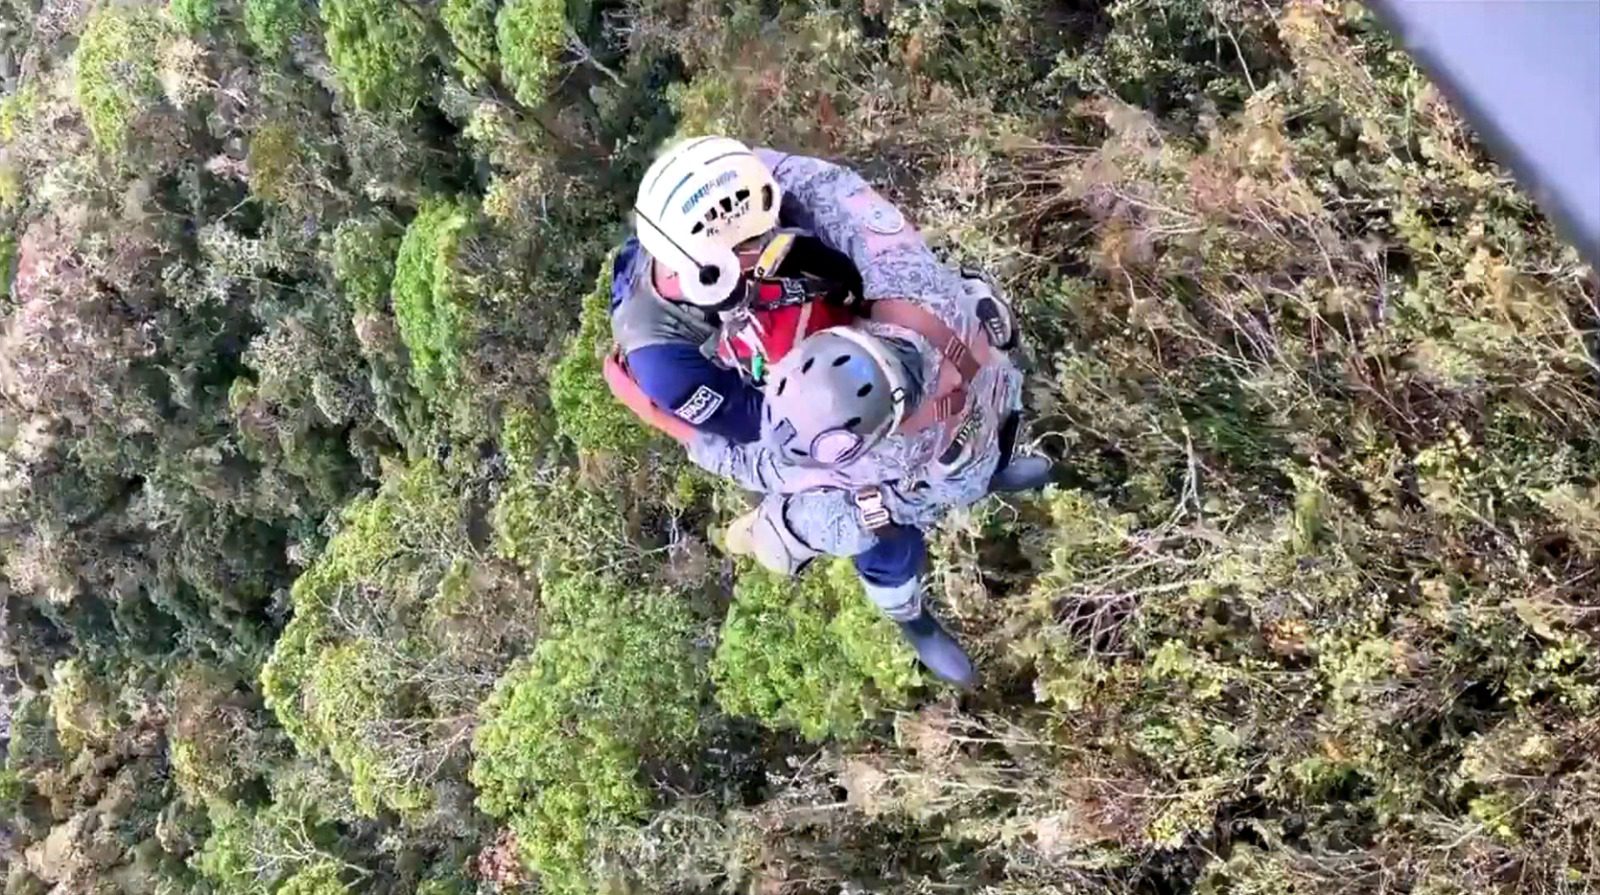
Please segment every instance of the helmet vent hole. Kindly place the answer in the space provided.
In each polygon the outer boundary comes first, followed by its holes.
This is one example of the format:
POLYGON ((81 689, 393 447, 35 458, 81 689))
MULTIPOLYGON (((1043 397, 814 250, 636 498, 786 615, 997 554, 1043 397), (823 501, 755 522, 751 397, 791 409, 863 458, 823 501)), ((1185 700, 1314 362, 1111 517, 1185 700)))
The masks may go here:
MULTIPOLYGON (((782 396, 786 387, 787 381, 786 377, 779 381, 776 391, 776 396, 782 396)), ((769 414, 770 416, 770 408, 768 408, 769 414)))
POLYGON ((847 354, 836 357, 832 363, 832 367, 838 367, 843 365, 849 361, 851 356, 847 354))
POLYGON ((697 235, 705 229, 705 223, 702 221, 697 221, 691 229, 691 235, 697 235))
POLYGON ((806 360, 802 366, 801 371, 802 374, 808 373, 814 364, 816 358, 811 358, 806 360))
POLYGON ((762 190, 762 211, 770 211, 773 205, 774 199, 774 192, 771 185, 763 185, 762 190))
POLYGON ((733 207, 733 199, 730 197, 724 196, 719 203, 724 212, 730 212, 733 207))
POLYGON ((863 385, 858 389, 857 394, 858 397, 864 397, 870 393, 873 388, 873 384, 869 382, 863 385))
POLYGON ((857 417, 853 417, 846 421, 843 427, 847 430, 853 431, 862 423, 862 418, 858 416, 857 417))
POLYGON ((743 202, 749 199, 750 195, 749 189, 745 188, 739 188, 735 194, 735 199, 740 202, 743 202))

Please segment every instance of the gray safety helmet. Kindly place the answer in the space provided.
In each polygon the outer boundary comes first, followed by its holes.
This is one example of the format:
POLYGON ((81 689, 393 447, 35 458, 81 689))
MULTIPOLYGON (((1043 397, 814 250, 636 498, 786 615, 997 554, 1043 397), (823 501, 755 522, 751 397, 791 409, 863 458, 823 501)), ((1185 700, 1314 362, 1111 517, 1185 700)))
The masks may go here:
POLYGON ((906 388, 900 367, 877 336, 842 325, 815 333, 793 348, 768 373, 762 424, 763 442, 790 462, 811 467, 846 466, 898 428, 905 414, 906 388))

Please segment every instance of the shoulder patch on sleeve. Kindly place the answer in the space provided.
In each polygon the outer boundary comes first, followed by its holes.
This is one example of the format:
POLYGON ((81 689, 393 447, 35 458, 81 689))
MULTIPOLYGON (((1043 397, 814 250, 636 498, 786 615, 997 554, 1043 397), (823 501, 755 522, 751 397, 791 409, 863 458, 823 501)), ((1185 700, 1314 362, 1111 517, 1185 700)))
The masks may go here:
POLYGON ((904 229, 906 222, 902 213, 893 205, 886 201, 880 199, 872 204, 865 215, 865 223, 868 229, 875 233, 886 236, 897 234, 904 229))
POLYGON ((684 403, 674 410, 675 414, 691 424, 698 425, 708 420, 725 401, 725 396, 705 385, 699 385, 684 403))

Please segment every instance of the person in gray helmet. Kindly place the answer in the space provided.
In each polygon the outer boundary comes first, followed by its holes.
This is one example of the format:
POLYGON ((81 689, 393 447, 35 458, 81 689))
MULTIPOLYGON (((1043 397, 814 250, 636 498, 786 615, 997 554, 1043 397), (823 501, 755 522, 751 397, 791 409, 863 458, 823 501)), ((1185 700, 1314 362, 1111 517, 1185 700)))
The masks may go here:
POLYGON ((742 445, 705 433, 687 441, 691 458, 703 467, 766 495, 759 507, 730 526, 729 548, 751 554, 771 570, 793 575, 822 554, 853 557, 868 597, 898 624, 923 663, 940 678, 963 687, 975 681, 975 670, 965 651, 929 612, 921 572, 926 559, 925 530, 952 508, 967 505, 1013 481, 1020 490, 1043 484, 1043 477, 1028 471, 1007 477, 1004 468, 1020 404, 1022 373, 1007 351, 988 337, 972 294, 934 306, 890 299, 872 304, 870 318, 810 335, 772 369, 767 385, 760 442, 742 445))

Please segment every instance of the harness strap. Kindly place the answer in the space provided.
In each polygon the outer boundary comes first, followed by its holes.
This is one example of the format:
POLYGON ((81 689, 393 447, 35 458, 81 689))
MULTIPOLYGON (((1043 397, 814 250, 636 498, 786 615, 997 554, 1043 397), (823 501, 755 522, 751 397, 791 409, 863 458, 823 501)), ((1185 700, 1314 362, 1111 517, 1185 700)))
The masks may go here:
POLYGON ((948 429, 947 436, 953 435, 954 425, 962 419, 968 395, 966 387, 992 358, 987 341, 977 341, 977 352, 939 317, 918 304, 903 299, 885 299, 872 302, 867 306, 872 320, 907 328, 925 339, 941 354, 939 375, 932 399, 926 399, 900 424, 899 431, 909 433, 943 424, 948 429))
MULTIPOLYGON (((916 303, 901 299, 888 299, 871 302, 869 306, 870 318, 876 321, 900 326, 911 330, 929 341, 947 363, 954 367, 962 382, 971 382, 977 375, 981 366, 979 360, 965 341, 939 317, 916 303)), ((987 345, 980 345, 981 351, 987 345)))
POLYGON ((900 432, 913 433, 933 426, 943 424, 949 425, 961 417, 966 405, 967 391, 964 386, 958 386, 931 401, 925 401, 901 423, 900 432))

